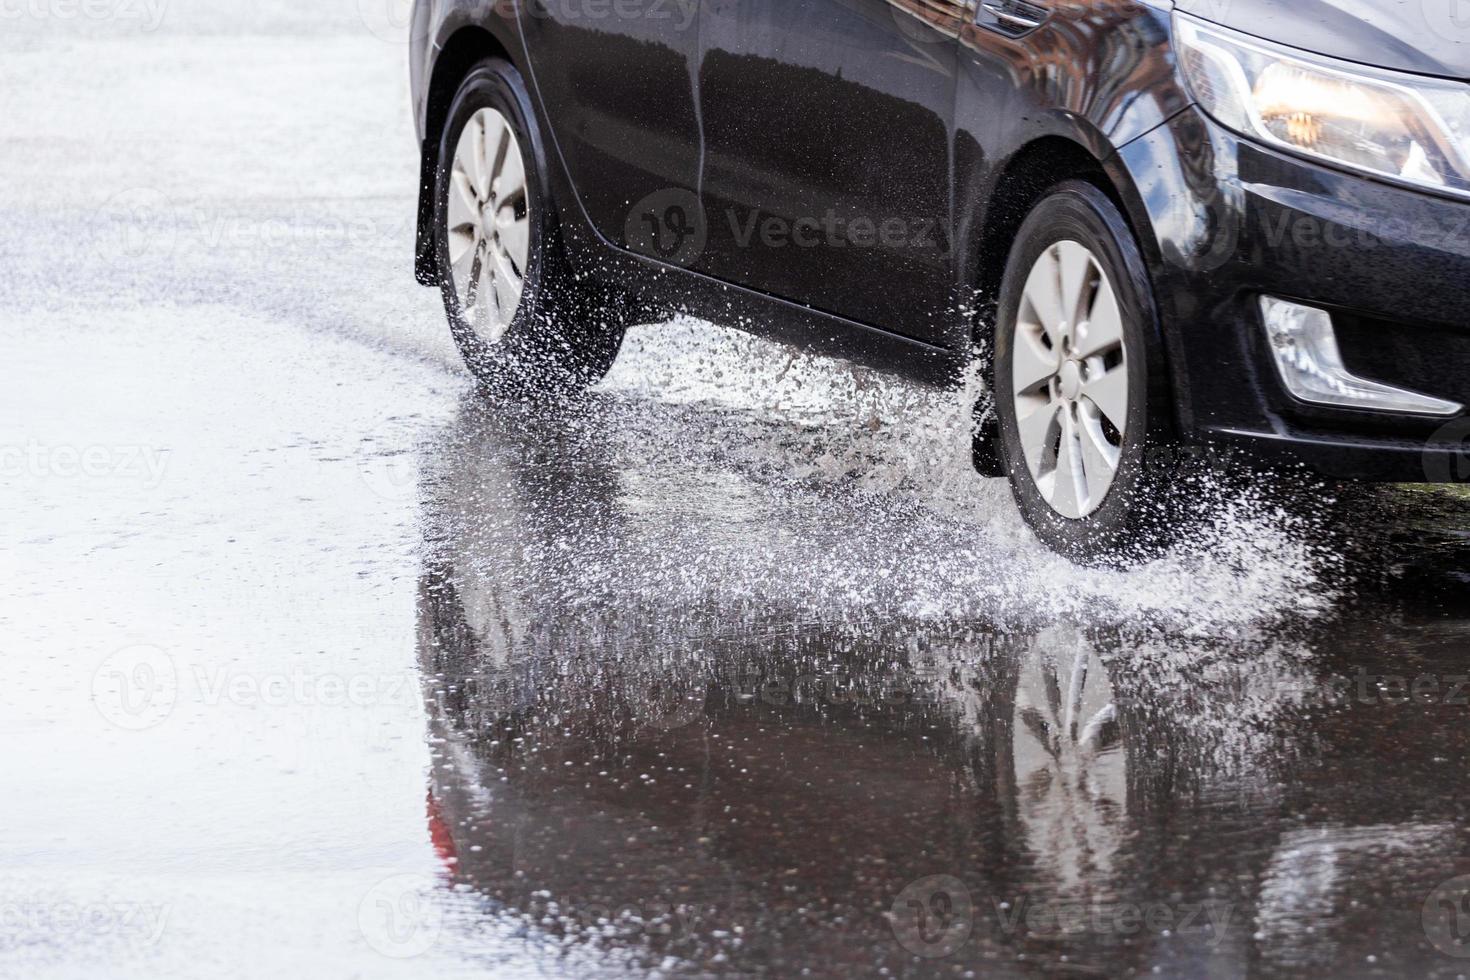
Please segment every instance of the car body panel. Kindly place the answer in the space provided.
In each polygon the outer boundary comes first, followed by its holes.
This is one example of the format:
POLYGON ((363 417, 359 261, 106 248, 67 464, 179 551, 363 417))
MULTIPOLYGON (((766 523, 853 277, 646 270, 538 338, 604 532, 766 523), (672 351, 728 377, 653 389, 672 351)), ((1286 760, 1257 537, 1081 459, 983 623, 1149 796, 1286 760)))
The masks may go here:
MULTIPOLYGON (((949 247, 951 170, 949 153, 955 97, 956 53, 955 40, 887 0, 708 0, 703 11, 700 98, 707 150, 701 189, 709 240, 694 267, 707 274, 907 335, 946 342, 954 312, 952 257, 949 247)), ((939 3, 931 9, 956 21, 962 5, 939 3)))
POLYGON ((698 0, 624 0, 617 4, 558 3, 533 0, 519 3, 519 25, 544 111, 543 124, 551 130, 586 216, 598 233, 610 242, 622 242, 632 202, 671 187, 690 187, 697 184, 701 157, 701 132, 696 95, 699 35, 698 0))

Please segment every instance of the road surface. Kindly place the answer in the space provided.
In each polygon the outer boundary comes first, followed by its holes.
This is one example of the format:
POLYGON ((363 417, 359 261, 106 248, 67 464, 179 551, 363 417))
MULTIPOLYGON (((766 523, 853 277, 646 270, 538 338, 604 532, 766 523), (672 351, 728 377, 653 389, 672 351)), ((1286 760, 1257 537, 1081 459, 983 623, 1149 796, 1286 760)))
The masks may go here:
POLYGON ((555 406, 497 403, 476 395, 451 346, 436 295, 411 282, 415 164, 403 45, 372 3, 13 4, 0 43, 7 126, 0 138, 0 638, 0 977, 910 976, 1454 976, 1470 971, 1469 628, 1464 497, 1393 490, 1288 513, 1261 495, 1230 497, 1219 520, 1155 564, 1128 572, 1077 569, 1042 550, 1023 529, 1002 482, 981 480, 966 464, 967 398, 793 353, 712 324, 682 321, 636 329, 610 379, 583 402, 555 406))

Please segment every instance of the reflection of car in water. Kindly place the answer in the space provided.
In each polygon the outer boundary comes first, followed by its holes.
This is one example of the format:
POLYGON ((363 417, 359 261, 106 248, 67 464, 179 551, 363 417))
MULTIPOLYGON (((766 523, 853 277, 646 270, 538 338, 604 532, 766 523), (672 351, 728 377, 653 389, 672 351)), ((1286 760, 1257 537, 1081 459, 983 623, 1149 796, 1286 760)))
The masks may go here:
MULTIPOLYGON (((1412 707, 1401 713, 1326 693, 1363 651, 1316 651, 1308 638, 1186 640, 1126 631, 1057 627, 1032 635, 1005 635, 981 624, 826 624, 797 609, 688 608, 641 593, 578 604, 576 583, 610 570, 582 567, 557 542, 594 534, 611 546, 594 564, 639 552, 648 529, 618 506, 625 489, 617 460, 589 439, 566 453, 555 421, 506 420, 471 409, 447 439, 441 470, 426 477, 428 548, 421 586, 419 649, 435 757, 429 786, 432 829, 455 882, 485 896, 489 910, 561 941, 617 952, 637 965, 701 971, 929 974, 963 963, 991 975, 1120 974, 1140 971, 1193 976, 1355 967, 1390 954, 1404 975, 1429 973, 1444 962, 1423 940, 1419 906, 1437 883, 1467 869, 1463 793, 1445 790, 1438 767, 1465 756, 1464 707, 1412 707), (969 889, 974 928, 961 949, 932 963, 902 943, 890 922, 896 900, 911 883, 949 874, 969 889)), ((1405 660, 1404 636, 1380 628, 1359 641, 1405 660)))

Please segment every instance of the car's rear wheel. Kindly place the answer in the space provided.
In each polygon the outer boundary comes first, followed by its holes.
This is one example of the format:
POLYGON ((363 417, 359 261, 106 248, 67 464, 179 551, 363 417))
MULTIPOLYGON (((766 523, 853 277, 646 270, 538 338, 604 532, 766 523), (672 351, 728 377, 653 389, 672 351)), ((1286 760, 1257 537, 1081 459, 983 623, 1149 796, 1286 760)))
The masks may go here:
POLYGON ((495 390, 556 391, 582 388, 599 380, 613 364, 632 305, 589 276, 579 280, 570 269, 550 191, 546 158, 524 81, 511 63, 492 57, 469 71, 451 104, 440 138, 435 205, 435 264, 451 332, 469 368, 484 385, 495 390))
POLYGON ((1094 185, 1076 180, 1059 185, 1034 208, 1018 232, 1002 285, 997 322, 993 381, 1002 459, 1023 516, 1038 536, 1052 548, 1079 560, 1143 558, 1168 541, 1177 529, 1171 490, 1180 455, 1175 449, 1156 308, 1146 268, 1126 221, 1111 200, 1094 185))

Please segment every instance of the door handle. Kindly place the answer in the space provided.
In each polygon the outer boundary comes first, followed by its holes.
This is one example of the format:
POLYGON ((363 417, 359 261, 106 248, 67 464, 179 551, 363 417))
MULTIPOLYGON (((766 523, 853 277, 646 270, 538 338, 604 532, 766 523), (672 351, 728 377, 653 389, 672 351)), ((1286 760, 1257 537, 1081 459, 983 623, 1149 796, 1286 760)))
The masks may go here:
POLYGON ((1046 9, 1022 0, 983 0, 980 6, 996 22, 995 26, 1003 32, 1014 36, 1028 32, 1042 26, 1050 15, 1046 9))

